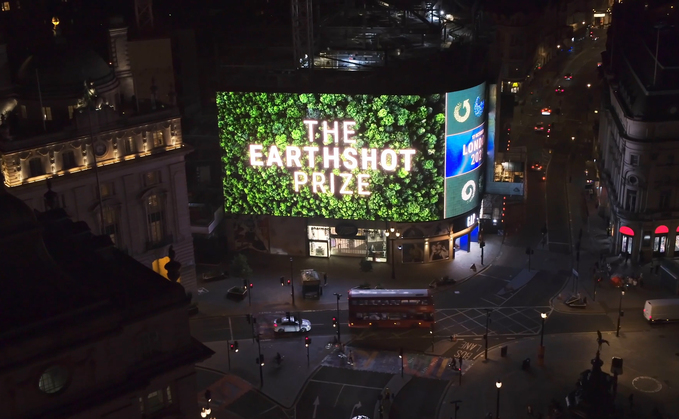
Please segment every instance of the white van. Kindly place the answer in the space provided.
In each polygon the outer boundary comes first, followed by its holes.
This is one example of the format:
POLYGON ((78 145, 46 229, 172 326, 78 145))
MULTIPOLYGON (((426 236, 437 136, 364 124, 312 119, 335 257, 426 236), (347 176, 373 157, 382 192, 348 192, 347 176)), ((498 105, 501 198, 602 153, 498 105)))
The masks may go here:
POLYGON ((644 307, 643 314, 646 319, 651 323, 659 321, 675 321, 679 320, 679 298, 675 299, 663 299, 647 300, 644 307))

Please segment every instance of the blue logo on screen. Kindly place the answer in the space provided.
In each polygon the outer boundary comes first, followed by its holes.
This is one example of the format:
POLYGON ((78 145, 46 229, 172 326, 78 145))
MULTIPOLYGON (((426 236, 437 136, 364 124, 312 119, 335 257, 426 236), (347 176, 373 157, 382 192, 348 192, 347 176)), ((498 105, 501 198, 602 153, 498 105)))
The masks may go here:
POLYGON ((483 114, 485 101, 482 101, 477 95, 477 97, 474 104, 474 113, 476 117, 480 117, 483 114))
POLYGON ((462 133, 446 136, 446 150, 445 177, 447 178, 464 174, 469 172, 480 166, 483 162, 485 151, 485 133, 484 126, 481 125, 473 129, 462 133))

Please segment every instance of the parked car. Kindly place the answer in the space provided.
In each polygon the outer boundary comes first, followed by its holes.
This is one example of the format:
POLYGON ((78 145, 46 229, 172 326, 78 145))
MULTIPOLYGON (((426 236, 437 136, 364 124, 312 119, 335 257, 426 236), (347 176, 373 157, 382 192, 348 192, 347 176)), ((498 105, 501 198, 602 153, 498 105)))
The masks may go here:
POLYGON ((311 330, 311 324, 309 320, 305 319, 298 319, 293 316, 288 317, 278 318, 274 320, 273 328, 276 333, 284 333, 307 332, 311 330))
POLYGON ((235 286, 230 288, 227 292, 226 297, 227 298, 239 301, 244 299, 247 294, 248 291, 246 287, 240 286, 235 286))
POLYGON ((564 75, 564 79, 566 80, 570 80, 568 81, 572 80, 572 75, 571 73, 567 73, 564 75))

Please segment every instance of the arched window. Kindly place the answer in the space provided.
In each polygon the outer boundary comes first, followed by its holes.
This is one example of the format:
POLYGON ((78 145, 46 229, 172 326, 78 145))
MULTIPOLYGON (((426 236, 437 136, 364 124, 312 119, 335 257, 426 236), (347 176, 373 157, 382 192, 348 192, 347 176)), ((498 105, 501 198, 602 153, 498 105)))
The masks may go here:
POLYGON ((656 235, 663 234, 667 234, 669 231, 668 227, 663 225, 660 226, 659 226, 655 229, 655 233, 656 235))
MULTIPOLYGON (((675 252, 679 252, 679 228, 678 226, 676 230, 675 241, 675 252)), ((676 256, 676 253, 675 254, 676 256)))

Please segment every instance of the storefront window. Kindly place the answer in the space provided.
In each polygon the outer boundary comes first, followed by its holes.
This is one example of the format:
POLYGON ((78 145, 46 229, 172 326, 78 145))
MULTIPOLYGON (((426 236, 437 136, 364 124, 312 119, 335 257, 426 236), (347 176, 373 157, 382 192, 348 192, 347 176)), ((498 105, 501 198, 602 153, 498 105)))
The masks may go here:
POLYGON ((621 246, 620 251, 623 253, 627 253, 632 254, 633 241, 634 231, 630 227, 624 226, 620 228, 621 238, 621 246))
POLYGON ((675 239, 675 252, 679 252, 679 227, 677 227, 675 239))
POLYGON ((328 241, 317 241, 309 240, 309 255, 313 257, 328 257, 328 241))
POLYGON ((311 240, 326 240, 326 241, 330 239, 330 227, 312 226, 308 226, 308 239, 311 240))
POLYGON ((653 252, 663 255, 666 253, 667 236, 669 231, 667 227, 663 225, 656 228, 653 246, 653 252))

